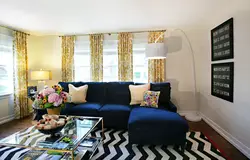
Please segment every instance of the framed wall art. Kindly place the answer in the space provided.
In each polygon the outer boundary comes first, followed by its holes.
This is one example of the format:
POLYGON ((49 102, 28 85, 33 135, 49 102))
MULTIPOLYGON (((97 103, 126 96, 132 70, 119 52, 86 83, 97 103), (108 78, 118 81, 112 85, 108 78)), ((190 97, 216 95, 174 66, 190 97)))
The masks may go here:
POLYGON ((228 101, 233 102, 234 93, 234 62, 229 62, 227 63, 222 63, 212 64, 211 69, 212 69, 211 82, 211 93, 212 95, 223 99, 228 101))
POLYGON ((212 61, 230 59, 234 58, 234 33, 233 22, 233 18, 230 18, 230 19, 211 30, 211 48, 212 58, 211 56, 212 61))

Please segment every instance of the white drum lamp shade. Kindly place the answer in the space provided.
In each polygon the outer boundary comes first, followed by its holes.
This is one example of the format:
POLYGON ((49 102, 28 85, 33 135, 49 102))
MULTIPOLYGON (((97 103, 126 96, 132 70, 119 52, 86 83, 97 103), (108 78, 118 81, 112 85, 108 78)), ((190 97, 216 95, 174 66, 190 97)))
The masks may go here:
POLYGON ((48 71, 44 70, 40 70, 38 71, 31 71, 31 77, 30 75, 31 80, 35 80, 38 81, 37 90, 40 91, 44 89, 45 85, 45 80, 50 80, 50 71, 46 70, 48 71))
POLYGON ((162 59, 166 58, 166 49, 164 43, 149 43, 148 45, 147 43, 146 50, 146 58, 151 59, 162 59))
POLYGON ((38 70, 40 71, 31 71, 31 80, 35 80, 40 81, 49 80, 50 78, 50 72, 48 71, 42 70, 38 70))

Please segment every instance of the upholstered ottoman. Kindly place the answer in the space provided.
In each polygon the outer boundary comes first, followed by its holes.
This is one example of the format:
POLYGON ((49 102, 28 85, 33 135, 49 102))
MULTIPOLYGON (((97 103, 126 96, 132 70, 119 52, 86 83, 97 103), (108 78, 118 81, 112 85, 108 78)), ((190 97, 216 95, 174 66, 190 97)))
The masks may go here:
POLYGON ((136 107, 138 108, 133 108, 130 114, 128 125, 129 141, 131 144, 152 145, 176 145, 181 146, 182 151, 184 151, 186 139, 186 133, 189 129, 187 122, 179 114, 165 110, 156 108, 136 107))

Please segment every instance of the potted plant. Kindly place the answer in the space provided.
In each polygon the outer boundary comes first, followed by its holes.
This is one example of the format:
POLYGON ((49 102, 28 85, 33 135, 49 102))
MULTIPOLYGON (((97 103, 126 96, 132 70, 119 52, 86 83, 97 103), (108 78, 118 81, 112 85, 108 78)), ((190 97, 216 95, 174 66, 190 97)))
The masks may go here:
POLYGON ((59 85, 55 85, 51 87, 53 88, 46 88, 39 93, 36 97, 35 101, 34 101, 33 105, 40 108, 47 109, 48 114, 52 115, 59 115, 62 107, 64 107, 65 103, 68 101, 69 97, 68 93, 63 91, 62 92, 62 87, 59 85))

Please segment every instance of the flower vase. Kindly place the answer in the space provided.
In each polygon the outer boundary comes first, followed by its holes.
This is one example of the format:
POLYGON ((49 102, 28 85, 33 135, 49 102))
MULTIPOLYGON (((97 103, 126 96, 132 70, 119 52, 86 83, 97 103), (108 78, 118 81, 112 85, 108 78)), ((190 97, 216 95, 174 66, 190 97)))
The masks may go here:
POLYGON ((47 113, 50 115, 60 115, 61 109, 62 108, 58 107, 56 108, 47 108, 47 113))

